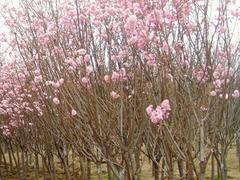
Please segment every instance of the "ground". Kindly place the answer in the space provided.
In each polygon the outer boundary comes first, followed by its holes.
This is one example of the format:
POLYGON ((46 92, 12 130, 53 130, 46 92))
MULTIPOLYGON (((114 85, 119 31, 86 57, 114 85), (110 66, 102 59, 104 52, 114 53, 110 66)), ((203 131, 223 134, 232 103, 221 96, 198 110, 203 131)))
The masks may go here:
MULTIPOLYGON (((236 148, 234 148, 230 150, 229 153, 227 160, 228 166, 228 179, 236 180, 240 180, 240 171, 236 154, 236 148)), ((142 180, 149 180, 153 179, 151 175, 151 166, 147 159, 143 159, 143 164, 142 171, 140 176, 142 180)), ((1 180, 16 180, 18 177, 16 173, 17 172, 11 172, 8 176, 4 176, 4 179, 0 179, 1 180)), ((64 173, 60 168, 58 169, 57 170, 57 180, 64 180, 64 173)), ((30 167, 29 170, 28 174, 28 178, 25 180, 30 180, 34 179, 33 168, 34 167, 30 167)), ((91 179, 93 180, 97 180, 96 171, 94 166, 92 169, 92 175, 91 179)), ((106 171, 103 166, 103 171, 102 180, 107 179, 106 173, 103 172, 107 172, 106 171)), ((207 177, 210 177, 210 168, 207 168, 207 177)), ((41 171, 39 180, 43 180, 44 179, 41 174, 41 171)), ((5 172, 3 171, 5 170, 1 168, 1 173, 5 172)), ((80 171, 76 168, 77 171, 79 172, 80 171)), ((78 173, 74 174, 77 176, 78 173)), ((78 178, 80 177, 76 178, 74 179, 80 179, 78 178)))

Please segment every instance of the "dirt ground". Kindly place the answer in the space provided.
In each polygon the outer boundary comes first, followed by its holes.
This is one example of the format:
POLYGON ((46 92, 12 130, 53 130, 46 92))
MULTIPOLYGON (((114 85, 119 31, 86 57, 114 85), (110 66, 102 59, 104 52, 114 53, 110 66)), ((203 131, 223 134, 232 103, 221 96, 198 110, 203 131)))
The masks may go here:
MULTIPOLYGON (((236 154, 236 149, 234 148, 230 150, 227 160, 228 168, 228 179, 235 180, 240 180, 240 171, 236 154)), ((140 176, 141 179, 144 180, 150 180, 154 179, 152 177, 151 165, 148 161, 147 159, 143 159, 143 163, 142 170, 140 176)), ((3 168, 0 168, 1 171, 0 172, 2 175, 4 174, 4 176, 1 176, 0 180, 17 180, 18 178, 17 173, 16 171, 12 172, 7 175, 6 176, 5 172, 3 168)), ((63 170, 62 170, 59 168, 57 168, 57 180, 64 180, 65 178, 63 170)), ((33 167, 30 167, 28 170, 28 175, 27 173, 28 178, 24 178, 27 180, 33 180, 34 178, 33 167)), ((92 175, 91 179, 94 180, 98 180, 98 176, 97 178, 95 167, 93 165, 92 170, 92 175)), ((104 180, 107 179, 106 168, 102 167, 102 173, 103 171, 101 178, 102 179, 104 180)), ((76 168, 76 173, 74 174, 75 178, 74 179, 78 180, 80 179, 79 174, 79 170, 80 169, 76 168)), ((207 172, 206 174, 208 178, 206 179, 210 179, 210 168, 207 168, 207 172)), ((39 180, 43 180, 44 179, 40 171, 39 180)), ((216 176, 216 180, 218 180, 217 178, 216 176)), ((179 178, 175 178, 176 180, 179 178)))

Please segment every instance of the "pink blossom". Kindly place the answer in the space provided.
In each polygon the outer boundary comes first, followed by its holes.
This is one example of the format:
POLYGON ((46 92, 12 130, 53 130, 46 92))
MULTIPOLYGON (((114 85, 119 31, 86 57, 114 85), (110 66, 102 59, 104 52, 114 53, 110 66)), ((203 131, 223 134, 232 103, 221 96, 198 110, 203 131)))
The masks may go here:
POLYGON ((213 77, 216 79, 220 78, 220 73, 217 71, 216 70, 213 74, 213 77))
POLYGON ((87 65, 86 70, 87 75, 90 75, 93 71, 93 67, 92 66, 88 66, 87 65))
POLYGON ((41 75, 37 75, 39 76, 35 76, 34 81, 35 83, 39 83, 43 81, 43 79, 41 75))
POLYGON ((3 135, 6 136, 10 136, 11 134, 9 127, 10 126, 5 125, 0 128, 3 130, 3 135))
POLYGON ((0 107, 0 115, 2 115, 6 113, 4 109, 0 107))
POLYGON ((52 81, 47 81, 45 82, 46 86, 53 85, 51 84, 55 82, 52 81))
POLYGON ((225 94, 225 99, 228 99, 229 95, 227 94, 225 94))
POLYGON ((219 79, 215 81, 214 80, 214 84, 216 88, 221 88, 221 84, 222 84, 220 80, 219 79))
POLYGON ((56 97, 53 98, 53 103, 57 105, 61 103, 60 102, 58 98, 56 97))
POLYGON ((135 29, 137 25, 137 22, 138 20, 136 15, 133 15, 129 16, 126 20, 126 25, 125 23, 124 27, 126 31, 127 32, 131 34, 135 32, 135 29))
POLYGON ((137 21, 137 16, 136 15, 132 15, 128 17, 126 21, 127 24, 135 24, 137 21))
POLYGON ((146 109, 147 114, 150 116, 153 110, 153 105, 149 105, 146 109))
POLYGON ((171 107, 170 106, 169 101, 170 100, 166 99, 162 101, 161 106, 161 107, 167 111, 171 111, 171 107))
POLYGON ((89 79, 87 77, 83 77, 81 80, 83 84, 89 84, 89 79))
POLYGON ((156 124, 160 122, 162 119, 163 121, 163 112, 159 110, 156 110, 152 112, 150 118, 152 122, 152 123, 156 124))
POLYGON ((114 71, 113 70, 112 77, 111 78, 113 82, 119 81, 118 80, 120 75, 118 74, 120 73, 118 73, 114 71))
POLYGON ((73 116, 77 115, 77 111, 74 109, 72 109, 71 114, 73 116))
POLYGON ((80 55, 84 55, 88 52, 84 49, 79 49, 78 52, 80 55))
POLYGON ((58 82, 60 83, 61 86, 64 82, 64 79, 62 77, 61 80, 60 78, 58 82))
POLYGON ((222 33, 226 32, 227 28, 223 26, 221 26, 218 31, 220 33, 222 33))
POLYGON ((234 90, 233 95, 232 93, 232 97, 237 98, 240 96, 240 94, 239 90, 234 90))
POLYGON ((113 82, 120 81, 128 80, 127 79, 126 72, 125 68, 122 68, 118 71, 120 72, 117 72, 113 71, 112 76, 111 78, 113 82))
POLYGON ((169 101, 170 100, 167 99, 163 100, 160 106, 157 106, 155 110, 154 110, 152 105, 149 105, 146 109, 146 111, 152 122, 155 124, 159 123, 164 120, 168 118, 169 116, 169 112, 170 114, 171 108, 169 102, 169 101))
POLYGON ((216 96, 217 95, 216 91, 211 91, 210 94, 210 96, 216 96))
POLYGON ((110 76, 109 75, 105 75, 104 77, 104 81, 107 83, 110 83, 110 76))
POLYGON ((169 49, 168 43, 165 41, 162 43, 162 50, 167 52, 169 49))
POLYGON ((40 72, 37 68, 34 72, 36 76, 39 76, 40 74, 40 72))
POLYGON ((54 88, 58 88, 62 85, 58 82, 54 83, 53 81, 52 85, 54 88))
POLYGON ((127 79, 126 75, 126 71, 125 68, 121 68, 119 71, 119 80, 122 81, 127 79))
POLYGON ((169 78, 172 83, 173 81, 173 77, 171 73, 168 73, 168 78, 169 78))
POLYGON ((115 99, 119 98, 121 96, 119 94, 114 91, 111 91, 110 95, 115 99))
POLYGON ((90 55, 86 54, 84 57, 84 62, 88 63, 89 61, 90 63, 91 57, 90 59, 90 55))

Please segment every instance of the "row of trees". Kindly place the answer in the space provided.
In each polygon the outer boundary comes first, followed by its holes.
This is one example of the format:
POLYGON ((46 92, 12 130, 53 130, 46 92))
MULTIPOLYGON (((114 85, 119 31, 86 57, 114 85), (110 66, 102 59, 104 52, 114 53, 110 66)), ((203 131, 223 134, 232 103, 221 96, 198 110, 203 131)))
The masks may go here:
POLYGON ((90 179, 91 170, 90 165, 95 163, 100 180, 102 165, 106 164, 109 180, 113 177, 120 179, 138 179, 141 171, 141 157, 146 156, 152 164, 153 175, 156 180, 166 178, 170 180, 177 174, 181 179, 205 179, 206 166, 211 162, 212 179, 216 176, 227 180, 227 165, 226 158, 229 149, 239 133, 239 65, 239 44, 235 37, 234 29, 239 21, 240 13, 238 9, 229 9, 235 2, 222 0, 218 3, 215 16, 211 14, 212 3, 207 0, 152 0, 130 1, 125 0, 67 1, 36 0, 32 1, 22 0, 18 7, 6 5, 4 15, 9 34, 1 34, 1 40, 9 53, 7 60, 0 65, 0 113, 1 133, 0 162, 7 169, 16 167, 19 177, 24 179, 28 170, 30 156, 34 166, 35 178, 38 179, 40 170, 48 173, 51 179, 56 179, 56 158, 60 161, 67 180, 72 178, 74 170, 74 159, 79 159, 81 167, 81 179, 90 179), (5 149, 7 149, 10 165, 7 162, 5 149))

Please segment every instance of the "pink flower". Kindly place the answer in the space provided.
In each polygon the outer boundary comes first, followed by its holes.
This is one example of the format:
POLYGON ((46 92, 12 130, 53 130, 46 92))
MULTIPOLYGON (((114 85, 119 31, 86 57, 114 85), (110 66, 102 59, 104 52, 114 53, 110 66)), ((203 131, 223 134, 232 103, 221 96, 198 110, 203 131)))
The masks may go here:
POLYGON ((34 81, 35 83, 39 83, 43 81, 43 79, 41 75, 37 75, 39 76, 35 76, 34 81))
POLYGON ((240 95, 239 90, 234 90, 233 94, 232 95, 233 98, 238 98, 240 95))
POLYGON ((213 76, 216 80, 217 79, 220 77, 220 73, 217 71, 216 70, 213 74, 213 76))
POLYGON ((77 111, 74 109, 72 109, 71 114, 73 116, 77 115, 77 111))
POLYGON ((153 110, 153 105, 149 105, 146 109, 147 114, 150 116, 153 110))
POLYGON ((173 77, 171 73, 168 73, 168 78, 169 78, 172 83, 173 81, 173 77))
POLYGON ((170 100, 166 99, 162 101, 161 106, 162 108, 168 111, 171 111, 171 107, 170 106, 169 101, 170 100))
POLYGON ((228 97, 228 94, 225 94, 225 99, 228 99, 229 95, 228 97))
POLYGON ((162 119, 163 121, 163 115, 162 111, 156 111, 156 110, 152 112, 150 118, 152 122, 152 123, 156 124, 160 122, 162 119))
POLYGON ((169 50, 169 47, 166 41, 165 40, 162 44, 162 50, 166 52, 169 50))
POLYGON ((6 136, 10 136, 11 134, 9 127, 10 126, 5 125, 0 128, 3 130, 3 135, 6 136))
POLYGON ((126 75, 126 71, 125 68, 122 68, 118 71, 120 72, 117 72, 113 71, 112 76, 111 78, 113 82, 122 81, 126 80, 127 79, 126 75))
POLYGON ((126 71, 125 68, 121 68, 119 71, 119 80, 122 81, 126 80, 127 79, 126 75, 126 71))
POLYGON ((87 65, 86 70, 87 75, 90 75, 93 71, 93 67, 92 66, 88 66, 87 65))
POLYGON ((222 84, 220 80, 219 79, 215 81, 214 80, 214 84, 216 88, 221 88, 221 84, 222 84))
POLYGON ((53 103, 57 105, 61 103, 60 102, 58 98, 56 97, 53 98, 53 103))
POLYGON ((119 94, 113 91, 111 91, 110 95, 115 99, 119 98, 121 96, 119 94))
POLYGON ((169 113, 171 110, 170 103, 169 105, 169 101, 168 99, 164 99, 166 100, 162 101, 161 105, 156 107, 156 109, 154 110, 152 105, 149 105, 146 109, 146 111, 148 115, 149 116, 151 121, 155 124, 157 124, 166 119, 169 117, 169 113))
POLYGON ((58 82, 60 83, 61 86, 64 82, 64 79, 62 77, 61 80, 60 78, 58 82))
POLYGON ((40 74, 40 72, 37 68, 34 72, 36 76, 39 76, 40 74))
POLYGON ((223 26, 221 26, 218 31, 220 33, 222 33, 226 32, 227 28, 223 26))
POLYGON ((58 88, 62 85, 58 82, 54 83, 53 81, 52 85, 54 88, 58 88))
POLYGON ((78 52, 80 55, 84 55, 88 52, 84 49, 79 49, 78 52))
POLYGON ((137 22, 138 20, 136 15, 133 15, 129 16, 126 20, 126 24, 124 25, 125 31, 126 29, 126 32, 130 33, 134 33, 137 25, 137 22))
POLYGON ((81 80, 83 84, 89 84, 89 79, 85 77, 84 76, 81 80))
POLYGON ((86 62, 86 63, 90 61, 91 60, 90 55, 86 54, 84 57, 84 62, 86 62))
POLYGON ((216 91, 211 91, 210 94, 210 96, 216 96, 217 95, 216 91))
POLYGON ((110 83, 110 76, 109 75, 105 75, 104 77, 104 81, 107 83, 110 83))
POLYGON ((132 15, 128 17, 126 21, 127 24, 135 24, 137 21, 138 20, 136 15, 132 15))
POLYGON ((115 82, 119 80, 119 75, 120 77, 119 73, 118 73, 114 71, 113 70, 112 77, 111 78, 113 82, 115 82))

